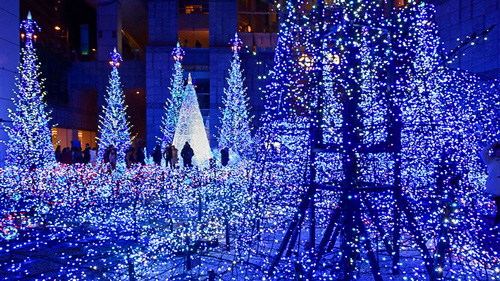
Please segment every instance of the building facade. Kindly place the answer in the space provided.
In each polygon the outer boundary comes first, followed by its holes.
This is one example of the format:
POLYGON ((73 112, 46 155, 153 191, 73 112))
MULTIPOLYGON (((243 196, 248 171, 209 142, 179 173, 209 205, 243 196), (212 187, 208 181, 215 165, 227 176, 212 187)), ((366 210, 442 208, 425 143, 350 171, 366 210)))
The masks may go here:
MULTIPOLYGON (((190 72, 193 77, 211 148, 217 147, 217 137, 223 104, 224 90, 227 84, 228 71, 232 57, 229 41, 237 32, 248 47, 242 50, 242 62, 249 101, 251 115, 257 115, 252 122, 257 122, 262 109, 262 91, 265 86, 265 78, 272 63, 273 49, 276 44, 277 23, 278 17, 269 4, 256 6, 256 1, 216 0, 191 1, 165 0, 154 0, 148 2, 149 38, 146 53, 147 125, 147 138, 148 148, 152 147, 157 137, 161 137, 160 129, 166 98, 168 98, 174 63, 171 53, 178 41, 186 53, 182 62, 185 78, 190 72), (255 17, 256 15, 266 19, 262 21, 255 17), (253 22, 257 23, 254 28, 250 27, 253 22)), ((254 128, 259 124, 254 123, 254 128)))
MULTIPOLYGON (((15 96, 13 90, 15 87, 15 78, 18 71, 20 52, 19 29, 19 2, 15 1, 3 1, 0 5, 0 70, 0 126, 5 125, 9 126, 8 108, 12 107, 11 99, 15 96)), ((2 167, 4 163, 6 148, 5 144, 0 141, 0 167, 2 167)), ((0 130, 0 140, 6 141, 8 137, 2 127, 0 130)))
MULTIPOLYGON (((52 112, 52 132, 54 144, 66 147, 89 144, 93 147, 97 145, 99 117, 105 104, 106 90, 111 69, 108 63, 110 53, 115 46, 125 59, 119 69, 129 118, 137 144, 146 145, 151 152, 161 134, 160 129, 165 103, 170 96, 170 87, 174 63, 171 52, 179 41, 186 53, 183 62, 185 79, 190 72, 196 87, 199 102, 211 147, 217 147, 217 137, 223 97, 231 59, 229 41, 237 31, 247 47, 241 50, 241 56, 251 113, 256 116, 252 128, 258 127, 258 117, 262 110, 262 99, 265 80, 273 60, 273 51, 277 38, 278 17, 271 4, 247 0, 83 0, 66 1, 52 0, 43 3, 33 0, 21 0, 16 15, 19 22, 29 10, 42 28, 36 46, 47 93, 46 99, 52 112)), ((17 26, 3 25, 3 29, 11 32, 14 42, 19 42, 19 31, 17 26)), ((19 58, 19 45, 12 48, 16 55, 11 57, 19 58)), ((12 82, 4 88, 10 91, 15 86, 12 82)))
POLYGON ((436 8, 436 20, 444 47, 447 54, 456 49, 469 37, 473 37, 482 33, 493 26, 494 26, 484 39, 476 40, 473 46, 469 44, 461 49, 458 57, 452 56, 450 66, 475 73, 480 75, 487 79, 496 79, 500 78, 500 1, 496 0, 436 0, 432 1, 436 8))
MULTIPOLYGON (((111 69, 108 63, 110 53, 115 46, 125 59, 119 69, 133 134, 140 145, 146 145, 150 153, 161 135, 160 128, 166 100, 170 97, 170 87, 174 63, 171 53, 178 41, 186 53, 182 62, 185 76, 192 75, 211 147, 216 149, 218 130, 222 113, 224 91, 231 59, 231 50, 228 43, 237 31, 245 46, 240 52, 248 96, 253 130, 259 126, 259 117, 263 110, 263 93, 273 63, 274 49, 277 43, 278 13, 269 1, 235 0, 77 0, 68 1, 52 0, 46 1, 23 0, 19 1, 3 1, 0 5, 1 20, 0 61, 0 118, 8 120, 6 108, 11 106, 12 90, 15 86, 14 78, 19 61, 20 43, 18 24, 29 10, 42 28, 36 46, 47 93, 46 99, 52 111, 53 143, 65 147, 89 144, 95 147, 98 134, 98 117, 105 103, 106 90, 111 69)), ((500 16, 499 0, 432 0, 437 10, 436 19, 445 48, 448 52, 459 45, 461 40, 499 24, 500 16)), ((480 74, 489 79, 499 79, 500 63, 500 28, 496 27, 488 34, 487 39, 479 42, 450 63, 451 67, 460 68, 480 74)), ((0 163, 3 162, 5 148, 0 143, 0 163)), ((405 5, 407 1, 397 0, 395 6, 405 5)), ((6 138, 5 134, 1 130, 0 138, 6 138)))

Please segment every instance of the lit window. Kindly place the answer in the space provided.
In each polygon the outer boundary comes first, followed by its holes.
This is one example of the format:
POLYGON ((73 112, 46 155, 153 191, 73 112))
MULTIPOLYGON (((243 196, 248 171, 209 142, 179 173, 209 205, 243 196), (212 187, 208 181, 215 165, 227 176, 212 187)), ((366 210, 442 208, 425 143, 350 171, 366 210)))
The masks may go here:
POLYGON ((186 14, 189 14, 198 12, 202 10, 202 5, 186 5, 185 8, 186 14))

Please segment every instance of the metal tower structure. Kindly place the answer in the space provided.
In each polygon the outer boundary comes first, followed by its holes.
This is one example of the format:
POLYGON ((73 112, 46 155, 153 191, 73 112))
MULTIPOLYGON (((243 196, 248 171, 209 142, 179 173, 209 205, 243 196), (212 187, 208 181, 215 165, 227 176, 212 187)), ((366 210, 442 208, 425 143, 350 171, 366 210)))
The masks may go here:
MULTIPOLYGON (((306 55, 314 58, 315 65, 308 74, 314 77, 308 87, 317 87, 319 92, 313 114, 315 118, 305 130, 309 130, 309 183, 295 214, 290 222, 268 271, 271 276, 283 257, 291 258, 294 248, 298 246, 300 233, 304 228, 308 228, 311 263, 307 266, 298 263, 294 264, 298 280, 314 280, 313 273, 321 264, 333 262, 324 258, 327 253, 337 252, 342 258, 331 268, 336 268, 344 280, 352 280, 359 257, 364 250, 375 280, 382 280, 378 256, 374 249, 378 248, 368 233, 366 219, 371 221, 370 225, 383 240, 384 250, 392 260, 392 274, 399 274, 401 245, 402 216, 408 223, 404 225, 412 235, 424 261, 427 272, 433 281, 439 274, 435 267, 442 266, 445 246, 440 247, 441 258, 435 262, 417 225, 413 211, 401 188, 401 135, 403 126, 400 109, 395 100, 396 94, 394 84, 395 76, 402 74, 396 70, 396 66, 405 63, 390 55, 386 56, 390 63, 385 73, 379 73, 377 79, 385 79, 386 89, 378 89, 384 97, 380 98, 385 102, 383 115, 385 120, 384 124, 369 127, 363 124, 363 118, 371 118, 361 111, 362 94, 361 54, 360 34, 379 33, 378 43, 387 54, 391 54, 395 36, 391 22, 395 21, 394 8, 390 0, 385 10, 381 7, 382 21, 374 23, 369 21, 355 21, 346 14, 346 7, 338 6, 325 6, 324 1, 318 0, 314 25, 323 27, 316 38, 317 50, 306 55), (343 95, 338 101, 341 105, 342 127, 335 128, 341 134, 340 141, 334 142, 323 139, 328 127, 324 123, 323 113, 329 101, 325 99, 324 69, 330 67, 332 60, 325 57, 327 47, 340 41, 347 42, 347 50, 337 52, 345 55, 346 68, 351 71, 340 76, 344 82, 342 87, 337 88, 343 95), (383 155, 391 163, 386 172, 391 176, 382 182, 362 180, 362 164, 374 156, 383 155), (318 156, 330 155, 337 159, 341 159, 343 180, 334 182, 325 182, 318 178, 318 156), (334 192, 338 197, 338 203, 328 217, 326 226, 321 226, 321 233, 318 233, 317 206, 324 192, 334 192), (372 133, 377 130, 386 132, 385 138, 375 143, 368 143, 363 140, 363 133, 372 133), (377 208, 371 198, 382 196, 393 202, 389 208, 377 208), (381 220, 381 216, 393 216, 388 225, 381 220), (339 24, 345 26, 341 35, 337 32, 339 24)), ((350 7, 352 12, 357 7, 350 7)))

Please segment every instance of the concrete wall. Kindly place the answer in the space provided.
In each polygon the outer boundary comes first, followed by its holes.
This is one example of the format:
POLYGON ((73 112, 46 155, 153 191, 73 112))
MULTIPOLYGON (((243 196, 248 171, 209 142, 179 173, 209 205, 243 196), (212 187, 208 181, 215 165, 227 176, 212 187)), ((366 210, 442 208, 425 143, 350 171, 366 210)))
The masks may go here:
POLYGON ((459 68, 483 75, 489 78, 496 79, 500 78, 500 1, 496 0, 452 0, 444 1, 442 0, 433 2, 436 4, 436 18, 441 38, 444 43, 444 47, 448 52, 456 48, 460 43, 457 39, 463 40, 467 37, 475 33, 479 34, 493 25, 496 25, 486 39, 471 47, 451 64, 452 67, 459 68))
MULTIPOLYGON (((0 119, 11 121, 8 115, 7 107, 13 109, 13 104, 11 100, 14 96, 13 89, 16 89, 15 84, 15 78, 17 75, 20 58, 20 53, 19 10, 19 1, 0 1, 0 38, 3 38, 0 41, 0 119)), ((0 143, 0 167, 4 166, 5 153, 6 147, 1 141, 0 143)), ((8 137, 0 123, 0 140, 6 141, 8 137)), ((10 123, 3 123, 9 125, 10 123)))
POLYGON ((178 17, 178 0, 149 0, 148 12, 149 14, 149 25, 148 30, 149 34, 148 43, 149 46, 173 46, 177 43, 178 17))

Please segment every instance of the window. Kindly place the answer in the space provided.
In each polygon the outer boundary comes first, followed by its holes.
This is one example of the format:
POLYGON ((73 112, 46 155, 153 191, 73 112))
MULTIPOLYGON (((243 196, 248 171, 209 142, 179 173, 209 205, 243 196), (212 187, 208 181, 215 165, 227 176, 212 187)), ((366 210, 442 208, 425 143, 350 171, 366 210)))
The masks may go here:
POLYGON ((182 14, 208 14, 209 12, 209 0, 179 0, 179 13, 182 14))

